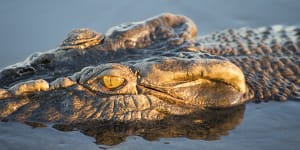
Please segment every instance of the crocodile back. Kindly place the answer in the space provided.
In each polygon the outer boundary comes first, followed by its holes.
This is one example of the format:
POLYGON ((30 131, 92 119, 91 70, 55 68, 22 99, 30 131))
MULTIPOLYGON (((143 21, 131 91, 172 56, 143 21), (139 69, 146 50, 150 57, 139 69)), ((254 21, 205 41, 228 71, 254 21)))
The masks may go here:
POLYGON ((274 99, 283 101, 289 99, 300 99, 300 90, 299 86, 300 82, 299 76, 300 68, 300 28, 292 26, 286 26, 276 25, 276 26, 256 28, 256 29, 247 28, 235 29, 237 30, 231 29, 220 32, 218 32, 204 36, 200 36, 196 41, 200 43, 201 51, 214 55, 223 56, 240 67, 245 74, 250 91, 249 92, 250 97, 252 97, 258 102, 262 100, 270 100, 274 99))

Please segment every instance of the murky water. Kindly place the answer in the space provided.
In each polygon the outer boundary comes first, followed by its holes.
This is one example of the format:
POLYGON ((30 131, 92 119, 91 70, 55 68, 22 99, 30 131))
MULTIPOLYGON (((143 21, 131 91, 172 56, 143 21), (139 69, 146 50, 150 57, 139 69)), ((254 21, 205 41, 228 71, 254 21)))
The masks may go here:
POLYGON ((222 0, 164 0, 115 0, 105 1, 91 0, 87 2, 83 2, 80 0, 66 0, 63 2, 59 0, 53 0, 46 2, 38 0, 31 0, 27 1, 17 0, 12 1, 6 0, 0 1, 0 43, 0 68, 22 60, 33 52, 46 50, 55 48, 73 28, 88 27, 100 32, 105 33, 111 27, 126 22, 136 21, 157 15, 164 12, 169 12, 186 15, 194 21, 198 27, 200 36, 201 35, 228 28, 235 28, 248 26, 255 27, 278 24, 291 25, 299 25, 300 11, 300 2, 297 0, 273 0, 269 1, 255 0, 228 0, 225 2, 222 0))
MULTIPOLYGON (((200 124, 198 129, 194 128, 193 123, 182 123, 178 122, 176 124, 185 124, 182 129, 172 127, 177 126, 174 122, 164 127, 157 131, 153 128, 152 132, 140 131, 140 136, 123 136, 126 135, 135 135, 139 129, 138 128, 125 130, 121 130, 117 128, 110 128, 104 132, 99 128, 98 134, 103 136, 95 139, 89 136, 86 136, 77 131, 69 132, 63 132, 50 127, 46 128, 34 128, 23 124, 11 122, 0 122, 0 145, 2 150, 19 149, 42 149, 46 150, 55 149, 71 149, 75 150, 104 148, 117 149, 181 149, 247 149, 251 150, 256 149, 285 149, 294 150, 299 149, 300 143, 300 120, 299 111, 300 103, 292 101, 287 103, 274 102, 255 104, 251 103, 247 104, 245 112, 240 108, 235 115, 228 115, 228 120, 216 122, 218 124, 214 127, 208 128, 207 132, 200 129, 210 125, 202 126, 200 124), (109 144, 108 145, 94 144, 97 142, 109 144), (173 138, 175 134, 178 138, 173 138), (108 146, 112 144, 118 145, 108 146), (190 128, 185 128, 189 125, 190 128)), ((150 129, 149 126, 145 130, 150 129)))
MULTIPOLYGON (((141 0, 137 1, 129 0, 120 1, 116 0, 104 2, 95 0, 86 2, 75 0, 62 1, 54 0, 48 2, 36 0, 26 1, 0 1, 0 8, 0 68, 22 60, 30 54, 37 51, 42 51, 56 47, 71 29, 82 27, 88 27, 104 33, 110 27, 125 22, 141 20, 165 12, 183 14, 191 18, 198 25, 200 35, 228 28, 236 28, 245 26, 256 27, 276 24, 293 25, 300 25, 300 1, 294 0, 274 0, 270 1, 252 0, 229 0, 225 2, 221 0, 210 0, 204 1, 192 0, 188 1, 178 0, 141 0)), ((126 130, 118 140, 111 137, 111 142, 117 141, 119 144, 112 146, 94 144, 102 137, 93 138, 77 131, 69 132, 63 132, 50 127, 46 128, 34 128, 23 124, 11 122, 0 122, 0 149, 97 149, 101 148, 122 149, 298 149, 300 145, 300 103, 292 100, 284 103, 273 102, 257 104, 250 103, 246 105, 246 109, 233 120, 221 120, 218 127, 205 126, 208 130, 188 130, 183 126, 176 126, 179 128, 165 128, 164 132, 170 134, 159 134, 153 130, 133 132, 137 130, 126 130), (153 138, 148 138, 151 132, 153 138), (157 133, 155 139, 152 133, 157 133)), ((204 123, 194 118, 191 122, 198 123, 204 123)), ((103 139, 107 139, 109 134, 102 134, 103 139)), ((187 126, 193 128, 196 126, 187 126)))

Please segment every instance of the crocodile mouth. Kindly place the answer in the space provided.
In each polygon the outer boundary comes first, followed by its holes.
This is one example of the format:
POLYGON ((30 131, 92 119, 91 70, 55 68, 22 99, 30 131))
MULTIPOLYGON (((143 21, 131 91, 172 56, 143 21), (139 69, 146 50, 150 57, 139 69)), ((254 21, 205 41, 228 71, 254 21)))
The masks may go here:
POLYGON ((235 106, 241 104, 245 102, 244 95, 247 89, 243 72, 235 65, 227 61, 217 61, 213 60, 209 62, 206 61, 204 66, 202 62, 192 66, 193 67, 187 66, 187 68, 192 71, 187 73, 169 72, 164 70, 160 72, 158 71, 157 67, 151 69, 158 73, 153 76, 147 77, 141 80, 137 85, 137 87, 140 93, 145 94, 152 95, 160 99, 169 103, 179 105, 196 108, 223 108, 235 106), (170 77, 171 78, 164 78, 163 75, 170 77), (161 80, 152 80, 150 79, 163 79, 161 80))
POLYGON ((243 103, 243 93, 236 88, 231 85, 222 82, 206 80, 207 79, 200 79, 203 81, 194 81, 196 82, 200 82, 203 84, 188 83, 193 86, 187 87, 183 87, 168 89, 170 88, 155 87, 142 84, 137 86, 141 93, 154 96, 167 103, 184 107, 196 109, 203 108, 221 108, 232 107, 243 103))

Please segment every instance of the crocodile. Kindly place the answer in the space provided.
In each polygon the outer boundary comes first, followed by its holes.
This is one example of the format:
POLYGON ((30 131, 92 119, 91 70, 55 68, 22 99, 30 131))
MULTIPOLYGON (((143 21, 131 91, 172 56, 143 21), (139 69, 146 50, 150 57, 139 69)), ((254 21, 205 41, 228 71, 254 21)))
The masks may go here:
POLYGON ((243 104, 249 101, 258 102, 272 100, 284 101, 288 99, 299 100, 300 92, 299 88, 300 38, 300 28, 296 26, 289 26, 275 25, 270 27, 229 29, 202 36, 197 36, 198 30, 194 22, 186 16, 165 13, 139 22, 126 23, 110 28, 104 35, 88 28, 76 29, 69 33, 67 37, 57 48, 43 52, 34 53, 22 62, 6 67, 0 71, 0 119, 31 120, 53 122, 81 122, 93 120, 125 121, 154 120, 160 120, 169 116, 188 115, 200 110, 229 108, 243 104))

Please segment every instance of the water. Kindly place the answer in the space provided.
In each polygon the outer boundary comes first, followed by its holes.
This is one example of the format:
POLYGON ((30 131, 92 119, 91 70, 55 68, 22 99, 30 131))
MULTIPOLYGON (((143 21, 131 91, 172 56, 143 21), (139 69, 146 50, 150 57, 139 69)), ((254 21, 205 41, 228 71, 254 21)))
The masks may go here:
MULTIPOLYGON (((117 145, 110 146, 104 145, 97 145, 95 139, 84 135, 77 131, 69 132, 62 132, 49 127, 47 128, 33 128, 24 124, 9 122, 6 123, 0 122, 0 145, 2 150, 15 149, 41 149, 45 150, 56 149, 71 149, 75 150, 104 148, 115 149, 143 149, 147 150, 158 149, 235 149, 239 150, 243 149, 247 150, 260 149, 284 149, 295 150, 299 149, 300 143, 300 129, 299 102, 290 101, 285 103, 275 102, 256 104, 251 103, 247 104, 242 122, 232 130, 230 130, 218 140, 209 140, 189 139, 185 137, 171 138, 164 138, 162 137, 158 139, 146 140, 139 136, 130 136, 124 139, 125 141, 117 145)), ((109 139, 109 136, 104 137, 109 139)))
POLYGON ((111 27, 126 22, 136 21, 157 15, 164 12, 168 12, 185 15, 191 18, 197 25, 201 35, 228 28, 235 28, 248 26, 253 27, 265 26, 277 24, 292 25, 299 25, 300 11, 300 2, 296 0, 274 0, 270 1, 252 0, 228 0, 225 2, 222 0, 174 0, 115 0, 105 1, 91 0, 83 2, 80 0, 67 0, 63 1, 57 0, 46 1, 34 0, 15 0, 13 1, 5 0, 0 1, 0 53, 0 68, 23 60, 32 53, 38 51, 43 51, 57 47, 59 43, 63 40, 68 32, 75 28, 88 27, 100 32, 105 33, 111 27))
MULTIPOLYGON (((247 26, 254 27, 265 26, 277 24, 292 25, 300 25, 300 1, 294 0, 274 0, 270 1, 252 0, 229 0, 225 2, 222 0, 209 0, 205 1, 195 0, 184 1, 182 0, 143 0, 103 1, 93 0, 85 2, 77 0, 68 0, 64 1, 54 0, 48 2, 36 0, 26 1, 17 0, 15 1, 1 1, 0 4, 0 55, 0 68, 24 59, 30 54, 37 51, 42 51, 54 48, 63 40, 68 32, 75 28, 84 27, 88 27, 100 32, 105 33, 109 27, 125 22, 141 20, 165 12, 169 12, 186 15, 192 19, 198 27, 200 35, 207 34, 216 31, 228 28, 235 28, 247 26)), ((101 148, 122 149, 296 149, 300 147, 300 117, 299 112, 300 102, 291 101, 283 103, 273 102, 257 104, 248 103, 240 124, 235 125, 233 130, 229 130, 217 140, 209 140, 189 139, 185 137, 169 138, 160 138, 153 141, 146 140, 139 136, 128 136, 125 141, 113 146, 101 145, 95 144, 95 139, 85 135, 77 131, 71 132, 62 132, 50 127, 46 128, 34 128, 20 123, 8 122, 9 123, 0 122, 0 145, 1 149, 97 149, 101 148)))

